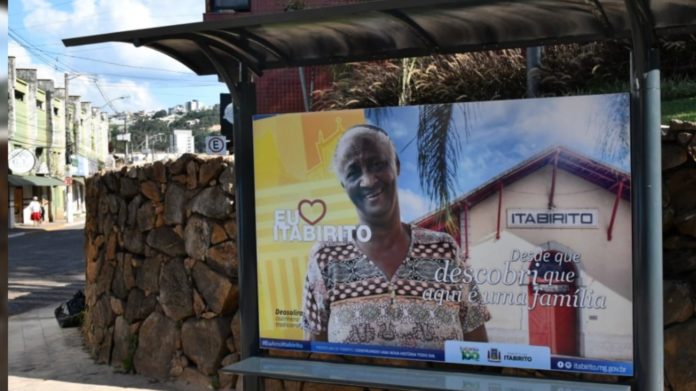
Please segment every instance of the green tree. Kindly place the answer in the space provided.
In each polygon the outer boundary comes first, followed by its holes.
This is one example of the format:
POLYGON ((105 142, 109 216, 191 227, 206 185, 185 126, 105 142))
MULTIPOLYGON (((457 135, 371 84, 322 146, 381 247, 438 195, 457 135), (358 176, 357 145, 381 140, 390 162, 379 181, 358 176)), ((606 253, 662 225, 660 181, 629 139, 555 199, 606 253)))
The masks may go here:
MULTIPOLYGON (((169 124, 158 119, 162 118, 162 114, 167 115, 163 109, 155 113, 152 118, 139 118, 129 121, 127 130, 131 135, 131 141, 129 146, 134 152, 138 152, 138 147, 144 147, 145 138, 149 136, 149 148, 153 151, 168 151, 173 130, 178 129, 191 129, 194 137, 195 151, 200 153, 205 151, 205 136, 219 134, 219 132, 211 131, 212 126, 219 125, 219 113, 218 104, 211 108, 185 114, 169 124)), ((111 123, 110 128, 111 141, 116 153, 125 153, 125 142, 116 140, 116 136, 123 133, 123 120, 116 120, 111 123)))
MULTIPOLYGON (((172 133, 167 124, 161 121, 144 118, 138 118, 135 122, 129 123, 128 128, 129 133, 131 133, 131 146, 136 149, 140 146, 144 146, 146 136, 151 137, 161 133, 166 134, 172 133)), ((154 142, 148 146, 150 149, 156 151, 166 151, 169 146, 167 141, 164 139, 158 142, 154 142)), ((134 150, 134 152, 139 152, 141 151, 134 150)))
POLYGON ((179 118, 172 122, 169 126, 170 130, 179 129, 190 129, 194 138, 194 146, 195 152, 200 153, 205 152, 205 137, 211 135, 219 135, 219 131, 211 131, 210 128, 216 125, 219 125, 219 106, 217 104, 208 109, 191 112, 186 113, 179 118))

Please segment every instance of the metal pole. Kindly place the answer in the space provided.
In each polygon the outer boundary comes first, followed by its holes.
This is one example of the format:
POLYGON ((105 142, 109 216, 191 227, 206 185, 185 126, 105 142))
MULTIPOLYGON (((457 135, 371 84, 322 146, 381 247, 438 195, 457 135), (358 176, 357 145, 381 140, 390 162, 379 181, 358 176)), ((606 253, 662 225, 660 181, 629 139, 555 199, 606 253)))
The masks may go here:
POLYGON ((643 0, 624 0, 630 18, 632 35, 631 88, 632 148, 632 164, 634 183, 633 205, 634 277, 634 364, 637 390, 659 390, 664 389, 663 312, 662 236, 661 159, 661 141, 660 122, 661 118, 660 93, 659 52, 654 46, 653 37, 654 24, 649 5, 643 0))
MULTIPOLYGON (((240 351, 242 360, 251 357, 260 355, 259 340, 256 241, 255 214, 254 175, 252 117, 256 112, 256 94, 255 87, 247 72, 242 71, 240 77, 240 81, 234 85, 236 98, 234 104, 235 114, 233 136, 233 149, 235 158, 236 212, 238 235, 239 276, 241 328, 241 346, 240 351)), ((257 376, 243 375, 243 391, 255 391, 263 388, 257 376)))
POLYGON ((539 68, 541 57, 541 47, 529 47, 526 49, 527 89, 527 98, 533 98, 539 96, 539 68))
POLYGON ((304 67, 298 67, 299 76, 300 80, 301 90, 303 101, 305 112, 309 112, 310 110, 309 96, 308 95, 305 76, 304 71, 304 67))
POLYGON ((639 365, 637 369, 639 376, 639 390, 653 390, 662 389, 664 383, 663 316, 662 231, 661 166, 661 145, 660 122, 661 117, 660 94, 660 76, 658 64, 658 53, 656 49, 651 49, 648 54, 650 67, 639 77, 639 96, 641 111, 639 137, 642 143, 642 158, 638 158, 643 180, 642 186, 643 202, 640 213, 639 224, 641 224, 642 237, 636 238, 641 246, 641 254, 638 258, 639 266, 638 274, 640 283, 637 298, 640 308, 638 314, 638 341, 639 365))
POLYGON ((127 165, 129 162, 128 156, 129 154, 129 150, 128 146, 129 142, 128 139, 126 139, 128 132, 127 130, 128 114, 126 111, 124 114, 124 140, 125 144, 124 159, 124 163, 127 165))

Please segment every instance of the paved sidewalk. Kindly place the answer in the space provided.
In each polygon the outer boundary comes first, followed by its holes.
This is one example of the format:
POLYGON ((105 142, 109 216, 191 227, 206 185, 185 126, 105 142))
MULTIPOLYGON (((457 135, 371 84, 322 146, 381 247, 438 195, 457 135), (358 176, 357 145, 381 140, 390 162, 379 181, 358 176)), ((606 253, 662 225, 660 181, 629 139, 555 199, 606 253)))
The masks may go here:
POLYGON ((9 359, 8 374, 8 385, 10 390, 21 391, 47 390, 52 391, 71 391, 94 390, 101 391, 124 390, 158 390, 191 391, 191 387, 181 383, 168 382, 164 383, 156 382, 139 375, 117 373, 112 366, 95 364, 83 345, 81 336, 78 328, 61 329, 54 318, 53 311, 60 304, 33 310, 8 318, 8 351, 9 359))
POLYGON ((53 222, 47 222, 37 226, 30 224, 16 224, 14 228, 9 229, 8 235, 8 239, 15 237, 22 236, 30 233, 42 231, 53 231, 68 228, 73 228, 82 226, 85 222, 85 216, 76 216, 75 220, 71 224, 65 221, 53 222))

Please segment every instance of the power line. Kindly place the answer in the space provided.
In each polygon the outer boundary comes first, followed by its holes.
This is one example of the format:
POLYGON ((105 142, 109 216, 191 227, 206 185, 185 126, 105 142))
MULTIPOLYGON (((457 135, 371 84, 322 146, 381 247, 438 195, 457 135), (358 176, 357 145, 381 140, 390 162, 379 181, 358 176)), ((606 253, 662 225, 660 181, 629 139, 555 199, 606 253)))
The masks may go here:
POLYGON ((112 104, 113 99, 109 99, 103 91, 98 82, 98 80, 94 79, 93 82, 95 86, 104 100, 108 103, 105 103, 113 110, 111 111, 118 112, 114 108, 112 104))
MULTIPOLYGON (((224 87, 224 84, 220 83, 206 83, 198 81, 192 80, 186 81, 182 81, 174 80, 178 83, 173 86, 170 82, 164 81, 154 81, 147 84, 148 88, 171 89, 197 88, 212 87, 224 87)), ((102 86, 105 86, 117 88, 126 88, 133 87, 132 83, 124 82, 106 82, 102 80, 102 86)))
MULTIPOLYGON (((117 66, 139 69, 153 70, 163 72, 167 72, 188 75, 194 75, 191 71, 188 72, 171 70, 163 68, 141 66, 119 63, 110 61, 100 60, 92 58, 82 56, 78 56, 51 51, 39 48, 34 44, 30 43, 27 39, 22 38, 23 41, 29 45, 35 50, 40 52, 48 56, 55 55, 74 58, 89 61, 107 64, 117 66)), ((18 35, 13 29, 9 29, 16 35, 18 35)))
POLYGON ((41 49, 36 48, 30 41, 24 38, 10 27, 8 34, 13 40, 40 59, 45 63, 65 72, 66 71, 77 72, 71 66, 62 62, 57 59, 52 59, 47 55, 43 53, 41 49))
MULTIPOLYGON (((202 82, 199 80, 182 80, 188 76, 192 76, 198 79, 200 76, 191 73, 155 68, 132 66, 125 64, 114 63, 111 65, 117 65, 143 69, 150 69, 158 71, 167 71, 182 74, 180 77, 159 77, 100 72, 96 75, 103 76, 118 77, 126 79, 135 79, 144 80, 154 83, 147 85, 147 89, 164 89, 207 88, 218 87, 223 88, 223 85, 218 82, 202 82), (176 82, 176 86, 171 84, 172 81, 176 82), (158 85, 162 83, 165 85, 158 85)), ((57 59, 51 58, 50 54, 56 54, 61 56, 81 58, 78 56, 65 55, 38 48, 36 45, 18 33, 12 28, 10 28, 9 35, 15 42, 24 48, 34 57, 41 62, 61 72, 78 73, 85 73, 78 70, 72 66, 57 59)), ((125 83, 97 83, 92 75, 91 80, 95 82, 95 85, 103 98, 108 101, 107 95, 101 87, 105 85, 116 88, 128 88, 133 86, 125 83)), ((157 95, 186 96, 191 94, 165 94, 161 93, 157 95)))
POLYGON ((161 68, 141 66, 132 65, 101 60, 80 56, 65 54, 40 49, 36 49, 45 53, 80 59, 90 61, 112 65, 132 68, 141 69, 154 70, 158 71, 175 73, 180 74, 184 74, 188 75, 193 73, 191 72, 178 71, 161 68))
MULTIPOLYGON (((10 36, 18 43, 25 48, 32 54, 39 58, 48 65, 54 66, 57 69, 66 72, 80 73, 78 70, 59 60, 50 58, 50 55, 54 54, 62 56, 75 58, 104 63, 112 65, 138 69, 143 69, 168 72, 197 77, 199 76, 191 72, 174 71, 161 68, 151 67, 137 66, 106 61, 86 58, 81 56, 75 56, 53 52, 41 49, 18 34, 12 29, 10 29, 10 36)), ((128 78, 165 81, 174 81, 181 82, 181 78, 166 78, 147 76, 133 75, 113 73, 100 72, 99 75, 128 78)))
MULTIPOLYGON (((195 87, 212 87, 222 85, 220 82, 207 82, 199 80, 201 76, 193 74, 187 74, 195 78, 187 80, 183 79, 184 75, 181 77, 173 77, 169 78, 165 77, 160 77, 136 75, 117 73, 99 72, 97 73, 90 73, 90 75, 101 76, 108 76, 117 78, 130 79, 148 80, 154 83, 164 83, 164 85, 159 88, 172 88, 195 87), (171 82, 177 82, 177 85, 172 85, 171 82)), ((86 73, 72 70, 67 70, 63 67, 56 64, 51 60, 41 56, 42 63, 50 62, 48 64, 56 69, 64 72, 81 73, 86 73)), ((107 82, 101 84, 103 85, 117 87, 129 87, 128 84, 120 82, 107 82)), ((19 56, 15 55, 16 58, 26 58, 31 59, 31 56, 19 56)), ((150 84, 151 87, 156 87, 158 84, 150 84)))
POLYGON ((55 68, 59 70, 66 71, 60 68, 57 64, 54 64, 53 60, 47 57, 38 51, 38 53, 30 46, 26 44, 22 41, 21 37, 15 35, 11 29, 8 33, 9 37, 11 38, 30 53, 36 57, 39 61, 55 68))
MULTIPOLYGON (((100 72, 99 75, 127 78, 138 79, 152 80, 163 81, 179 81, 182 79, 180 78, 161 78, 149 76, 130 75, 126 74, 110 73, 104 72, 100 72)), ((192 74, 191 76, 197 76, 192 74)))
MULTIPOLYGON (((17 28, 15 27, 16 30, 29 30, 27 29, 37 30, 36 27, 40 27, 60 25, 64 25, 69 23, 73 23, 79 20, 87 19, 95 21, 106 19, 104 16, 110 12, 109 10, 93 13, 86 15, 78 17, 65 11, 54 10, 60 12, 66 12, 66 20, 62 21, 58 21, 49 23, 37 23, 25 25, 21 25, 21 27, 17 28)), ((176 14, 166 15, 158 14, 158 16, 166 16, 166 18, 182 17, 187 16, 192 16, 188 13, 186 14, 176 14)), ((189 21, 180 21, 176 23, 180 23, 192 23, 197 21, 187 20, 189 21)), ((157 25, 151 27, 154 27, 159 24, 155 24, 157 25)))

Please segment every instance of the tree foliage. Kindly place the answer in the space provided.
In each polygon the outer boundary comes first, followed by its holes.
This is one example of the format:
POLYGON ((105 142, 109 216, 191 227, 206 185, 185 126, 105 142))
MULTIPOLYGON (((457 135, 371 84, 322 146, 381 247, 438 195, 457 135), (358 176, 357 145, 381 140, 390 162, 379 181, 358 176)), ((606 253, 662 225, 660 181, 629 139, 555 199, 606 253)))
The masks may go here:
MULTIPOLYGON (((330 88, 313 92, 314 110, 331 110, 421 104, 420 108, 417 141, 419 174, 423 191, 433 203, 441 207, 448 204, 453 193, 454 170, 459 153, 453 145, 460 145, 453 139, 457 134, 452 128, 452 106, 439 104, 444 103, 503 99, 525 98, 527 74, 525 52, 522 48, 485 52, 477 52, 365 63, 340 65, 333 68, 335 80, 330 88)), ((555 96, 628 91, 630 50, 627 42, 611 42, 550 46, 543 48, 541 66, 536 71, 540 81, 539 88, 541 96, 555 96)), ((696 36, 688 35, 661 41, 663 75, 667 78, 696 79, 696 36)), ((615 132, 600 143, 613 151, 628 147, 629 141, 623 132, 615 132)), ((388 110, 380 110, 380 116, 372 119, 379 122, 390 115, 388 110)), ((464 126, 469 126, 472 113, 463 113, 464 126)), ((696 89, 691 89, 691 96, 696 95, 696 89)), ((611 118, 614 123, 621 118, 611 118)))
MULTIPOLYGON (((128 125, 128 131, 131 135, 131 142, 129 148, 136 148, 144 144, 146 135, 150 137, 149 148, 153 151, 168 151, 171 141, 173 130, 178 129, 192 130, 196 152, 205 152, 205 137, 214 134, 219 134, 219 132, 210 131, 210 128, 219 124, 219 111, 218 104, 209 109, 186 113, 169 124, 159 119, 158 114, 164 110, 159 111, 151 118, 138 118, 134 120, 129 120, 128 125), (158 134, 162 136, 154 137, 158 134)), ((116 141, 116 135, 123 132, 123 127, 119 120, 114 120, 111 124, 110 128, 111 132, 111 138, 115 152, 123 153, 125 149, 125 142, 116 141)))

